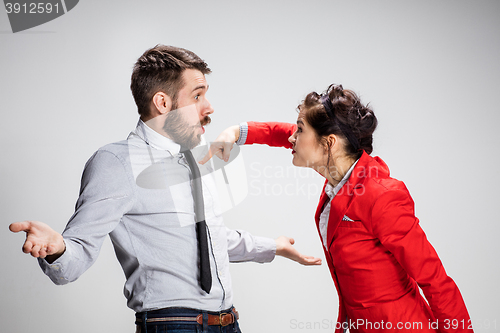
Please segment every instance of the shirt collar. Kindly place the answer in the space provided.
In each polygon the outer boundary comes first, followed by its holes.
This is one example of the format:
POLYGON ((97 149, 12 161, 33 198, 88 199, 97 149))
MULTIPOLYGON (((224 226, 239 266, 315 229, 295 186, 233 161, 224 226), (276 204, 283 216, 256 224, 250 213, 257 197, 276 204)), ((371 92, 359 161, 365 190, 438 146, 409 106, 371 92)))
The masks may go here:
POLYGON ((359 158, 350 168, 345 175, 341 181, 334 187, 328 182, 326 186, 325 187, 325 192, 331 200, 332 200, 349 178, 354 168, 359 160, 359 158))
POLYGON ((169 151, 173 156, 179 154, 181 148, 179 144, 155 131, 146 124, 140 119, 139 120, 137 126, 133 133, 137 135, 149 145, 156 149, 169 151))

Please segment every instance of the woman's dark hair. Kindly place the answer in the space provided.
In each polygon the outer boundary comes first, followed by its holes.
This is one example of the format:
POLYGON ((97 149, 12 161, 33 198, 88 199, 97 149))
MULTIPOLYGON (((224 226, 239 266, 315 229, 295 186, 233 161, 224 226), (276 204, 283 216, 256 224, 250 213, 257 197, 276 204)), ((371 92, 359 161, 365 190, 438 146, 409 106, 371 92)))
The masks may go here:
POLYGON ((145 52, 135 63, 131 79, 131 90, 141 116, 148 116, 150 113, 150 107, 153 96, 161 90, 171 98, 174 106, 177 99, 177 94, 184 84, 181 75, 185 69, 194 69, 198 70, 204 74, 209 74, 211 71, 207 64, 193 52, 185 49, 171 46, 167 46, 159 44, 145 52))
POLYGON ((339 136, 345 139, 345 152, 350 156, 357 159, 361 156, 363 151, 370 155, 373 150, 373 133, 377 125, 377 119, 372 109, 367 105, 362 104, 359 97, 352 91, 347 89, 343 89, 342 85, 331 84, 328 88, 322 95, 313 92, 309 93, 298 108, 304 115, 305 120, 315 131, 319 142, 329 147, 326 137, 331 134, 339 136))

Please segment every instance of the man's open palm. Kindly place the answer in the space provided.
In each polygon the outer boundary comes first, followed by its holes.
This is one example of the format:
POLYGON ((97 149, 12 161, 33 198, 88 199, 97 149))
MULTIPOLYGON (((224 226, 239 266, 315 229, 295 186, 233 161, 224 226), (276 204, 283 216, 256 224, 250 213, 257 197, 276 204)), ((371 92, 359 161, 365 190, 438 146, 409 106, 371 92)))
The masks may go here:
POLYGON ((34 257, 39 258, 37 257, 44 258, 49 256, 54 260, 64 252, 65 246, 62 236, 44 223, 36 221, 26 221, 13 223, 8 227, 11 231, 16 233, 22 231, 26 232, 26 239, 22 248, 24 253, 29 253, 34 257))

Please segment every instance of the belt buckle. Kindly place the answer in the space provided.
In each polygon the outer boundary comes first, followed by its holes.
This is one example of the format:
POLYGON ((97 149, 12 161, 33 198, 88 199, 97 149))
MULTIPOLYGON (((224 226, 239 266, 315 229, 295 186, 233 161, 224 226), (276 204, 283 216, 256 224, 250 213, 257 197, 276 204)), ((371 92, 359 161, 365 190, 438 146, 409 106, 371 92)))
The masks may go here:
POLYGON ((224 316, 228 315, 232 315, 232 313, 220 313, 219 316, 219 321, 221 326, 223 327, 227 326, 231 324, 231 320, 230 320, 226 323, 223 322, 223 320, 224 316))

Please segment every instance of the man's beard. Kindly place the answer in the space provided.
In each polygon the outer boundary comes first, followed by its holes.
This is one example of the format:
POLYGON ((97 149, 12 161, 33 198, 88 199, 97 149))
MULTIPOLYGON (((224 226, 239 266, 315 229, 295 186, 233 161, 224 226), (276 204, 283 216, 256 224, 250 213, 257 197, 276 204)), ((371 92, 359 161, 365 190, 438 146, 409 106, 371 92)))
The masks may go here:
POLYGON ((200 127, 207 125, 211 122, 211 118, 209 116, 205 116, 200 122, 195 125, 190 125, 186 120, 182 113, 182 109, 175 109, 167 113, 163 129, 172 140, 180 145, 184 150, 188 149, 189 150, 195 147, 200 143, 201 139, 201 133, 198 133, 200 127))

